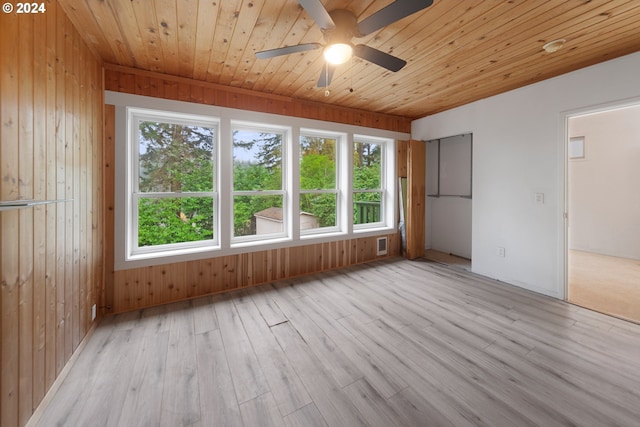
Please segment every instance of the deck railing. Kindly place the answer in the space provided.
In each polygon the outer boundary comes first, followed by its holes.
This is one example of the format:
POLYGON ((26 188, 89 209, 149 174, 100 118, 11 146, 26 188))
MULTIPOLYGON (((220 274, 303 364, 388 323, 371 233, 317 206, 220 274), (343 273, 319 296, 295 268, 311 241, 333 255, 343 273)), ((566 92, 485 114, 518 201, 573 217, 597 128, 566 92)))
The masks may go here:
POLYGON ((381 209, 380 202, 364 201, 354 202, 355 208, 355 216, 356 214, 355 223, 358 224, 363 224, 379 222, 380 220, 380 213, 381 209))

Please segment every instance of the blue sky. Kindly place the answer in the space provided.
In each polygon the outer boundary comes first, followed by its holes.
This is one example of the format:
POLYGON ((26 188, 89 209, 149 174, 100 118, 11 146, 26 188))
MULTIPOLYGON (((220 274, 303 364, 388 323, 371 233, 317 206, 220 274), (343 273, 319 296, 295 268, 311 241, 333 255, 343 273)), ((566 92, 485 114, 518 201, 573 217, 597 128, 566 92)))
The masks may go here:
MULTIPOLYGON (((234 147, 234 160, 250 162, 254 162, 256 160, 256 156, 258 152, 258 147, 254 146, 251 150, 243 149, 238 147, 234 147)), ((258 138, 260 136, 260 132, 248 131, 236 131, 235 138, 241 141, 248 142, 258 138)))

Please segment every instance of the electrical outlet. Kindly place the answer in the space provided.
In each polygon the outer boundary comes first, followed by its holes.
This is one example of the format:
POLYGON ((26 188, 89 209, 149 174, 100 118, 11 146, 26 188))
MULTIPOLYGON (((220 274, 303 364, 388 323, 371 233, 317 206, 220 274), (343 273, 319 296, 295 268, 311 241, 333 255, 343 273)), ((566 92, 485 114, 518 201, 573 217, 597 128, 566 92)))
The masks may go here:
POLYGON ((503 247, 497 247, 496 251, 496 255, 499 257, 505 257, 505 248, 503 247))
POLYGON ((91 308, 91 321, 94 321, 96 317, 97 313, 97 309, 96 304, 93 304, 91 308))
POLYGON ((535 193, 535 203, 540 205, 544 204, 544 193, 535 193))

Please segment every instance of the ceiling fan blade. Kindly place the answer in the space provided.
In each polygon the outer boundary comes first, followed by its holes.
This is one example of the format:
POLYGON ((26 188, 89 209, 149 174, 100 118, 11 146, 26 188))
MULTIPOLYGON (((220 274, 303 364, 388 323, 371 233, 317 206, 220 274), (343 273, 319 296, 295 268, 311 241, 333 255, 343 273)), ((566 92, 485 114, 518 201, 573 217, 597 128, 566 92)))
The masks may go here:
POLYGON ((366 18, 358 24, 358 29, 361 35, 367 35, 401 19, 430 6, 433 2, 433 0, 397 0, 370 16, 366 18))
POLYGON ((256 57, 259 59, 267 59, 272 58, 278 56, 301 52, 320 48, 322 45, 318 43, 305 43, 307 44, 302 44, 267 50, 259 52, 256 52, 256 57))
POLYGON ((298 0, 299 3, 312 18, 321 29, 327 29, 335 27, 334 22, 327 11, 319 0, 298 0))
POLYGON ((396 73, 398 71, 406 65, 406 61, 371 47, 364 45, 358 45, 354 47, 354 54, 359 57, 396 73))
POLYGON ((324 87, 328 87, 331 82, 334 72, 336 67, 327 63, 323 68, 317 84, 317 87, 321 88, 324 87))

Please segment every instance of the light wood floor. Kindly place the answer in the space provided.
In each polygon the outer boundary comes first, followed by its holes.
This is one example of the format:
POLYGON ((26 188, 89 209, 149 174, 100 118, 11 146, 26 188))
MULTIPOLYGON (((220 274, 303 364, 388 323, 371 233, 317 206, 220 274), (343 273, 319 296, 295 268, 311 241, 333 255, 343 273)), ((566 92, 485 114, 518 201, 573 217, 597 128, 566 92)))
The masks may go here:
POLYGON ((105 318, 81 352, 73 368, 40 418, 40 426, 362 426, 638 426, 640 407, 640 326, 436 264, 395 259, 297 279, 227 294, 105 318))
POLYGON ((459 268, 467 271, 471 271, 471 260, 463 257, 431 249, 427 249, 425 253, 425 257, 427 260, 436 262, 455 268, 459 268))
POLYGON ((640 323, 640 261, 572 250, 569 253, 569 272, 568 301, 603 313, 609 314, 640 323))

